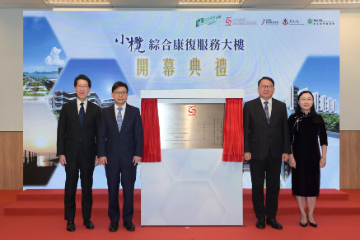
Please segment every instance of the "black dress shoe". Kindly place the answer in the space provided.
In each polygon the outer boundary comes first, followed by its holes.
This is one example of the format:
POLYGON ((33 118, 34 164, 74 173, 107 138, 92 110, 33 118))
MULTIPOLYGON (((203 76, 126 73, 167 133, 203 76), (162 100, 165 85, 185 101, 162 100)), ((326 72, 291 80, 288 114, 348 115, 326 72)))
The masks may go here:
POLYGON ((307 226, 307 221, 306 223, 302 223, 300 220, 300 226, 305 227, 307 226))
POLYGON ((309 217, 308 219, 308 215, 307 217, 308 221, 310 225, 310 226, 315 227, 317 227, 317 223, 314 223, 310 222, 309 217))
POLYGON ((282 225, 280 223, 275 220, 277 219, 267 219, 266 224, 271 225, 272 228, 280 230, 283 229, 282 225))
POLYGON ((265 227, 265 219, 263 218, 259 218, 256 223, 256 227, 259 229, 264 229, 265 227))
POLYGON ((67 226, 66 230, 71 232, 75 231, 75 226, 74 221, 69 221, 67 222, 67 226))
POLYGON ((127 231, 135 231, 135 227, 133 223, 131 222, 124 222, 123 226, 125 227, 127 231))
POLYGON ((109 231, 112 232, 116 232, 118 229, 118 222, 111 222, 110 226, 109 227, 109 231))
POLYGON ((83 224, 85 225, 87 229, 94 229, 94 224, 89 220, 84 220, 83 224))

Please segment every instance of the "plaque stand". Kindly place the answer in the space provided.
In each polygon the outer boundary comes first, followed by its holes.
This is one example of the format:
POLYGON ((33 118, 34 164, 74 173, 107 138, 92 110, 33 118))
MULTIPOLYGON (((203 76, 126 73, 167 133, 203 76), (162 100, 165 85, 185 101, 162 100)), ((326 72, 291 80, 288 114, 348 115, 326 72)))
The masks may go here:
MULTIPOLYGON (((198 225, 243 225, 243 201, 242 180, 243 162, 222 162, 222 148, 174 149, 162 147, 161 152, 162 158, 161 162, 151 163, 142 163, 141 168, 141 225, 145 226, 198 225)), ((226 98, 244 98, 244 89, 208 90, 187 89, 189 90, 141 90, 141 98, 158 98, 158 104, 169 103, 180 103, 196 106, 196 104, 213 103, 225 104, 226 98)), ((164 116, 159 112, 160 123, 164 116)), ((160 125, 161 133, 164 126, 160 125)))

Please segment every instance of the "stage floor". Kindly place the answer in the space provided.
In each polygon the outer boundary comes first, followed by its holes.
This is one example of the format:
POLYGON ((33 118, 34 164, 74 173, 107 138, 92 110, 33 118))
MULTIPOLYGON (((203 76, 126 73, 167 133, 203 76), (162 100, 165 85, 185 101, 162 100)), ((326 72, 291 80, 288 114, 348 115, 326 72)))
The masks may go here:
MULTIPOLYGON (((140 212, 135 213, 133 221, 136 227, 135 232, 128 232, 121 226, 116 234, 108 231, 109 220, 107 216, 101 212, 93 214, 92 220, 96 228, 90 231, 82 225, 81 212, 77 211, 77 216, 75 221, 76 227, 76 231, 72 233, 66 232, 66 222, 63 218, 63 214, 56 213, 36 215, 4 215, 4 209, 19 201, 17 194, 23 192, 16 190, 0 190, 0 239, 52 239, 50 240, 63 239, 69 237, 76 239, 143 239, 154 239, 158 240, 165 239, 235 239, 278 239, 280 238, 291 239, 359 239, 360 230, 358 226, 360 222, 360 214, 344 214, 319 213, 315 215, 318 224, 318 228, 313 228, 309 226, 305 228, 299 226, 300 215, 291 213, 287 214, 279 214, 276 219, 283 225, 284 229, 280 231, 267 227, 263 230, 256 229, 255 225, 256 219, 253 213, 244 215, 244 226, 220 227, 148 227, 140 227, 140 212)), ((355 204, 360 206, 360 189, 355 190, 342 190, 342 192, 348 193, 347 205, 355 204)), ((45 201, 51 201, 55 204, 58 200, 54 199, 45 201)), ((279 211, 283 207, 280 202, 279 211)), ((340 199, 333 201, 343 201, 340 199)))

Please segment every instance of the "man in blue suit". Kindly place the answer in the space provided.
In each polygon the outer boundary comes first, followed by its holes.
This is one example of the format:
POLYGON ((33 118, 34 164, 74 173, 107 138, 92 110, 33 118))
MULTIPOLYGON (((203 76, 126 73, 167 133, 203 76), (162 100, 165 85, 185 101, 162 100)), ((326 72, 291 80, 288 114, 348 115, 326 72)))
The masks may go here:
POLYGON ((111 221, 109 228, 110 233, 118 230, 118 225, 120 217, 120 211, 118 199, 120 181, 123 188, 123 194, 124 200, 122 217, 124 222, 123 226, 129 231, 134 231, 136 226, 132 223, 133 213, 133 206, 134 186, 136 178, 137 163, 141 162, 143 143, 143 133, 142 122, 139 109, 126 103, 128 95, 128 86, 122 82, 115 82, 112 88, 112 96, 116 103, 108 108, 103 109, 98 131, 98 155, 100 164, 105 166, 108 188, 109 199, 108 214, 111 221))

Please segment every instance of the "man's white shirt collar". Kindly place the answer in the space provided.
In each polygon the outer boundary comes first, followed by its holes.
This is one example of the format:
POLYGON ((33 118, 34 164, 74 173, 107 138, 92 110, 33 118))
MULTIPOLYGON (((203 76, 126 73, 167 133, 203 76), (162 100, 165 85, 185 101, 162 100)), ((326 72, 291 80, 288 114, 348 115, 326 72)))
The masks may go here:
MULTIPOLYGON (((82 103, 77 97, 77 104, 79 107, 81 103, 82 103)), ((84 104, 84 108, 87 104, 88 100, 87 99, 83 102, 84 104)))
MULTIPOLYGON (((123 120, 125 116, 126 105, 126 101, 122 107, 122 110, 120 112, 123 120)), ((114 106, 115 112, 115 118, 117 119, 119 112, 118 107, 115 102, 114 106)))
MULTIPOLYGON (((126 101, 122 107, 122 111, 125 111, 126 107, 126 101)), ((115 102, 114 107, 115 111, 118 110, 118 107, 115 102)))
MULTIPOLYGON (((78 113, 80 111, 81 105, 79 104, 83 103, 77 98, 77 107, 78 113)), ((84 110, 86 114, 87 105, 88 103, 88 99, 87 99, 83 102, 84 104, 84 110)))
POLYGON ((260 97, 260 99, 262 103, 263 107, 264 106, 264 102, 267 101, 271 106, 272 104, 272 96, 269 100, 264 100, 264 99, 260 97))

